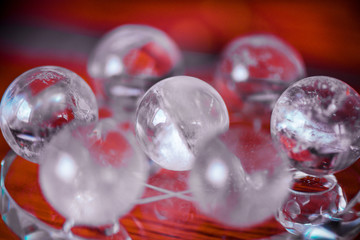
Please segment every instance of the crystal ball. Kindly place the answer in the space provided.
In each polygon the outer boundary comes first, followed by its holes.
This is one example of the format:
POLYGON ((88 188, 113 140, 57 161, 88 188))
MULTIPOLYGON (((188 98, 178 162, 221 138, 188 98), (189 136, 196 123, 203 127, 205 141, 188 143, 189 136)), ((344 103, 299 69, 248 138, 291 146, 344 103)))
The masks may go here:
POLYGON ((297 82, 287 89, 279 98, 274 107, 271 118, 271 133, 274 140, 285 157, 289 159, 292 166, 296 169, 312 175, 319 175, 333 174, 346 168, 356 161, 360 155, 360 96, 354 89, 342 81, 334 78, 323 76, 315 76, 303 79, 297 82))
POLYGON ((92 122, 98 120, 98 110, 95 96, 91 89, 83 79, 73 72, 62 67, 50 66, 42 66, 30 70, 17 77, 10 85, 5 92, 0 105, 1 119, 1 130, 5 139, 9 145, 17 154, 26 159, 33 162, 38 162, 39 155, 46 143, 49 142, 53 135, 66 126, 72 126, 92 122))
POLYGON ((106 100, 114 100, 123 105, 136 101, 138 97, 143 95, 146 90, 159 80, 179 73, 182 68, 182 55, 177 45, 167 34, 160 30, 146 25, 129 24, 121 26, 107 33, 98 43, 94 49, 88 61, 88 73, 93 78, 96 88, 100 90, 97 95, 102 96, 106 100))
POLYGON ((116 222, 120 217, 129 212, 143 192, 147 178, 148 166, 144 154, 136 147, 134 138, 120 130, 112 119, 107 119, 88 125, 79 127, 75 129, 65 129, 55 136, 45 148, 40 160, 39 181, 43 193, 48 202, 61 214, 68 220, 80 225, 99 226, 116 222))
POLYGON ((273 216, 286 198, 291 181, 291 176, 288 170, 288 164, 277 153, 276 148, 272 143, 270 134, 266 131, 255 131, 246 126, 230 126, 230 130, 218 137, 212 138, 203 145, 197 156, 190 174, 189 185, 196 204, 203 213, 217 221, 223 224, 238 227, 248 227, 260 223, 273 216))
POLYGON ((136 136, 139 143, 144 152, 155 162, 165 169, 180 171, 190 170, 199 146, 204 140, 213 135, 227 130, 229 125, 229 116, 224 102, 216 90, 207 83, 197 78, 186 76, 176 76, 161 81, 156 84, 147 91, 141 100, 137 109, 135 127, 136 136))
POLYGON ((241 36, 233 40, 223 51, 222 56, 215 73, 215 83, 220 92, 224 96, 226 103, 231 102, 231 108, 245 108, 248 103, 252 104, 250 108, 254 111, 254 106, 259 105, 265 105, 269 111, 278 97, 291 83, 304 77, 305 75, 305 67, 301 55, 291 46, 283 40, 276 36, 271 34, 251 34, 249 35, 241 36))

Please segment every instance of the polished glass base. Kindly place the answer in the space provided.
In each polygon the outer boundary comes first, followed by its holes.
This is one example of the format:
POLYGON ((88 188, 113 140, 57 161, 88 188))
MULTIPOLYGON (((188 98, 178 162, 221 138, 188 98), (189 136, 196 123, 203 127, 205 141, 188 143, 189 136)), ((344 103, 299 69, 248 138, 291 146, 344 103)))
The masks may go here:
POLYGON ((290 233, 298 235, 304 234, 309 228, 323 224, 331 220, 344 211, 346 207, 347 203, 344 192, 338 183, 334 175, 327 175, 319 177, 310 175, 296 170, 293 175, 293 182, 288 199, 284 203, 277 213, 277 219, 284 227, 290 233))

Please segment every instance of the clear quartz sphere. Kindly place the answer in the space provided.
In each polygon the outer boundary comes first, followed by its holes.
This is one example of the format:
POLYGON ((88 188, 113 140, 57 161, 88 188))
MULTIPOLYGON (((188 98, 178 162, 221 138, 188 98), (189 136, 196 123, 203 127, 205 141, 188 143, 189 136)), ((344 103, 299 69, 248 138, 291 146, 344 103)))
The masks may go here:
POLYGON ((222 56, 215 73, 215 83, 217 88, 226 100, 231 98, 233 104, 230 108, 241 106, 242 110, 246 108, 246 104, 251 104, 251 110, 254 111, 256 104, 265 105, 270 111, 274 103, 279 96, 291 83, 304 77, 305 75, 305 67, 301 56, 296 50, 283 40, 272 34, 252 34, 241 36, 233 40, 223 51, 222 56))
POLYGON ((45 148, 40 160, 39 177, 40 186, 45 197, 52 206, 69 221, 79 225, 100 226, 113 223, 125 214, 129 212, 143 192, 148 172, 148 164, 142 152, 136 148, 135 139, 121 131, 113 120, 107 119, 88 125, 79 127, 75 129, 65 129, 55 136, 45 148))
POLYGON ((290 86, 281 96, 276 103, 271 116, 271 134, 279 149, 290 162, 293 167, 308 174, 317 175, 333 174, 346 168, 356 161, 360 155, 360 96, 354 89, 342 81, 330 77, 320 76, 316 76, 303 79, 290 86))
POLYGON ((26 159, 33 162, 38 162, 39 155, 45 145, 58 131, 66 126, 72 126, 92 122, 98 120, 98 110, 96 100, 93 92, 83 79, 73 72, 62 67, 50 66, 43 66, 29 70, 18 77, 12 82, 3 95, 0 107, 1 121, 1 130, 5 139, 9 145, 17 154, 26 159))
POLYGON ((224 224, 237 227, 249 227, 255 224, 258 224, 275 215, 278 209, 287 196, 291 180, 291 176, 289 172, 287 163, 278 155, 275 147, 272 143, 270 134, 266 131, 255 131, 245 126, 230 126, 230 130, 220 136, 211 139, 205 144, 200 149, 190 174, 189 185, 195 199, 195 203, 203 213, 217 221, 224 224))
POLYGON ((141 100, 137 109, 135 126, 136 136, 141 147, 150 158, 162 167, 170 170, 181 171, 190 170, 196 153, 200 144, 209 137, 216 134, 227 130, 229 125, 229 118, 226 106, 221 97, 215 89, 205 82, 197 78, 185 76, 176 76, 161 81, 148 90, 141 100))
POLYGON ((177 45, 167 34, 160 30, 146 25, 132 24, 127 24, 119 27, 109 32, 98 42, 91 55, 88 62, 88 73, 93 79, 96 87, 99 91, 98 96, 102 96, 107 101, 115 101, 119 104, 125 105, 133 103, 149 88, 158 81, 167 77, 177 74, 182 71, 182 55, 177 45))

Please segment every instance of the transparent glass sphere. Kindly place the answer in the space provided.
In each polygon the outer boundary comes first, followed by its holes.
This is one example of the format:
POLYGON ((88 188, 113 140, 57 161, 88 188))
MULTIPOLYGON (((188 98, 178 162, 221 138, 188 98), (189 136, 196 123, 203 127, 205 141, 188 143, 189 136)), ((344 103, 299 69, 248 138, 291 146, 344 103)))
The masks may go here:
POLYGON ((66 126, 70 126, 92 122, 98 120, 98 110, 96 100, 93 92, 83 79, 73 72, 64 68, 53 66, 43 66, 29 70, 18 77, 12 82, 3 95, 0 107, 1 117, 1 130, 5 139, 11 148, 20 156, 30 161, 37 162, 41 151, 46 143, 50 140, 53 135, 66 126))
POLYGON ((203 213, 224 224, 239 227, 248 227, 262 222, 270 217, 274 216, 280 206, 287 196, 291 180, 291 176, 288 170, 287 162, 282 159, 277 153, 276 149, 271 140, 270 134, 264 131, 255 131, 246 127, 230 126, 229 131, 222 135, 209 140, 199 151, 190 174, 189 184, 197 205, 203 213))
POLYGON ((129 24, 121 26, 111 31, 102 38, 94 49, 88 61, 88 73, 93 78, 96 88, 101 91, 97 94, 101 95, 107 100, 119 100, 118 102, 124 105, 128 102, 133 102, 155 83, 162 79, 180 73, 182 66, 182 56, 178 47, 174 41, 165 33, 158 29, 144 25, 129 24))
POLYGON ((308 174, 317 175, 331 174, 342 170, 349 166, 359 158, 360 154, 360 96, 355 90, 345 83, 337 79, 323 76, 314 76, 298 81, 287 89, 281 96, 276 103, 271 116, 271 132, 273 139, 290 162, 293 167, 308 174))
POLYGON ((272 105, 283 91, 293 82, 302 78, 305 76, 305 67, 302 59, 299 53, 286 42, 272 34, 252 34, 239 37, 232 41, 223 51, 222 56, 215 73, 215 83, 221 94, 236 101, 232 101, 236 107, 244 107, 243 104, 252 103, 252 109, 255 103, 264 104, 271 109, 272 105))
POLYGON ((199 146, 204 140, 213 135, 227 130, 229 125, 229 116, 224 102, 215 89, 205 82, 197 78, 185 76, 176 76, 161 81, 148 90, 143 97, 137 109, 135 126, 136 136, 141 147, 148 156, 162 167, 171 170, 182 171, 191 169, 194 157, 197 152, 199 146))
POLYGON ((40 186, 45 197, 54 208, 68 220, 80 225, 99 226, 116 222, 132 208, 144 190, 144 184, 147 180, 148 165, 144 155, 134 144, 134 139, 122 132, 112 120, 106 119, 93 124, 72 129, 65 129, 55 136, 45 148, 40 160, 39 177, 40 186))

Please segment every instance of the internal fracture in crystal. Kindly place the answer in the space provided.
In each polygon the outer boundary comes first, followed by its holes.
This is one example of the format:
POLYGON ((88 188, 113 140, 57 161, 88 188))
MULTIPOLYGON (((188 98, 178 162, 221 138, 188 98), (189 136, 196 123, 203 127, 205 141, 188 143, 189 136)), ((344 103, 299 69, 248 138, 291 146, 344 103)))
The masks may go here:
POLYGON ((172 170, 182 171, 191 169, 194 157, 196 154, 201 143, 210 136, 227 130, 229 125, 229 118, 226 106, 222 99, 215 89, 205 82, 196 78, 185 76, 178 76, 163 80, 156 84, 145 93, 137 109, 135 130, 138 141, 141 147, 150 158, 164 168, 172 170))
POLYGON ((346 168, 356 161, 360 155, 360 96, 356 91, 343 81, 329 77, 321 76, 314 76, 299 81, 294 84, 285 91, 278 100, 273 110, 271 120, 271 132, 274 140, 278 145, 280 150, 289 159, 292 166, 301 171, 315 175, 322 175, 335 173, 346 168))

